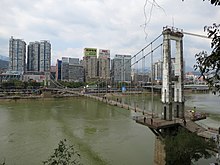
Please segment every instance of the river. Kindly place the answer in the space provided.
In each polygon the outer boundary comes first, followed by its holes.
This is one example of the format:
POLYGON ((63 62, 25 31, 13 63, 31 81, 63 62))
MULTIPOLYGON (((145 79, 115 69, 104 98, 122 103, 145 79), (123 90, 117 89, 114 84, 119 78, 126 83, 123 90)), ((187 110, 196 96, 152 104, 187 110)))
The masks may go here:
MULTIPOLYGON (((7 165, 15 164, 16 165, 39 165, 51 155, 61 139, 67 139, 68 144, 73 144, 76 149, 80 152, 81 158, 81 162, 85 165, 131 165, 136 164, 140 165, 153 164, 154 152, 154 144, 155 136, 147 127, 137 124, 132 119, 134 112, 110 105, 90 99, 82 97, 74 98, 45 99, 37 100, 22 100, 0 101, 0 164, 5 159, 7 165)), ((214 126, 220 125, 220 110, 219 112, 220 103, 217 96, 200 94, 195 95, 191 94, 186 97, 186 107, 192 107, 196 106, 198 111, 199 110, 208 112, 215 115, 201 122, 205 124, 210 124, 214 126)), ((139 97, 124 98, 125 101, 137 100, 137 105, 142 106, 147 110, 150 106, 151 97, 144 98, 141 94, 139 97), (142 102, 146 107, 141 104, 142 102)), ((159 96, 154 99, 154 107, 160 107, 159 96)))

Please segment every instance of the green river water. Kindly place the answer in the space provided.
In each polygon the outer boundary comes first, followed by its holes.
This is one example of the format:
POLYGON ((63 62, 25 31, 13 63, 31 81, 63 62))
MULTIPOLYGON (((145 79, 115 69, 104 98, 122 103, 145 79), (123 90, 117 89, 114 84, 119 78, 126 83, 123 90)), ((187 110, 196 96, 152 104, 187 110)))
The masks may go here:
MULTIPOLYGON (((154 144, 155 136, 147 127, 137 124, 132 118, 135 113, 115 106, 105 105, 107 104, 83 97, 77 97, 73 98, 46 99, 36 100, 22 100, 0 101, 0 164, 5 159, 7 165, 39 165, 53 153, 53 149, 57 147, 58 142, 63 139, 67 139, 68 143, 74 145, 81 155, 81 162, 85 165, 149 165, 153 164, 154 152, 154 144)), ((198 110, 205 111, 211 113, 210 118, 203 120, 203 124, 207 124, 216 127, 220 125, 220 106, 219 97, 207 94, 192 94, 186 97, 186 106, 191 107, 196 106, 198 110)), ((123 98, 124 102, 132 102, 146 109, 151 109, 151 97, 144 97, 140 95, 132 98, 128 96, 123 98)), ((154 109, 161 107, 159 96, 154 98, 154 109)), ((208 161, 201 161, 201 164, 206 163, 208 161)))

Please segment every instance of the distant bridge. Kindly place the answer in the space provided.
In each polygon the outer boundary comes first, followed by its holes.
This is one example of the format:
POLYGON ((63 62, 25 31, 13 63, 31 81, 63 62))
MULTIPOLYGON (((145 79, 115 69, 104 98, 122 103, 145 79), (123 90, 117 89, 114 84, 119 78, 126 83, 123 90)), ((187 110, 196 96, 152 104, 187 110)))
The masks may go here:
MULTIPOLYGON (((201 85, 195 84, 191 84, 189 85, 184 85, 184 90, 197 91, 206 91, 206 92, 210 91, 210 89, 208 85, 201 85)), ((150 85, 146 85, 148 86, 141 86, 145 89, 150 90, 153 88, 154 91, 158 91, 161 92, 162 86, 163 85, 152 85, 154 86, 150 85)), ((174 88, 174 85, 172 85, 172 88, 174 88)))

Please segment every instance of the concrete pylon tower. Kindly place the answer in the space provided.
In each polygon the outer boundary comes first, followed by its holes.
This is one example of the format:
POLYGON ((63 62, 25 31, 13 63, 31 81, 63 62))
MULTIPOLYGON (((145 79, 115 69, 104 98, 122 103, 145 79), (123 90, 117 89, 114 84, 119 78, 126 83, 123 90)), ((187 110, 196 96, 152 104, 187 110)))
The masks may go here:
POLYGON ((183 118, 184 116, 184 105, 183 84, 183 44, 182 40, 183 36, 183 33, 177 29, 165 27, 163 31, 163 71, 162 92, 161 90, 162 94, 161 100, 163 104, 162 117, 165 120, 172 120, 173 116, 179 118, 183 118), (176 42, 175 67, 173 68, 172 68, 171 59, 171 40, 177 41, 176 42), (172 74, 172 69, 175 69, 174 70, 174 74, 172 74), (172 83, 174 86, 174 91, 172 88, 172 83))

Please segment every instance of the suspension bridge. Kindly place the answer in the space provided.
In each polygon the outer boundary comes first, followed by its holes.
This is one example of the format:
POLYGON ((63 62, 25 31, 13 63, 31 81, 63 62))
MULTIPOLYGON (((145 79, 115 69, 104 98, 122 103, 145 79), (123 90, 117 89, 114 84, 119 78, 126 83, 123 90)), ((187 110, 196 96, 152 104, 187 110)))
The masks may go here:
MULTIPOLYGON (((175 127, 179 125, 183 126, 183 118, 186 122, 185 128, 192 132, 197 131, 199 135, 209 139, 214 134, 205 133, 206 129, 205 130, 200 127, 202 126, 196 126, 192 119, 186 115, 184 104, 185 100, 184 96, 183 73, 184 68, 183 51, 183 35, 189 35, 202 38, 208 38, 206 36, 185 32, 181 29, 167 26, 163 28, 163 32, 159 35, 147 45, 135 54, 125 63, 122 64, 116 72, 121 75, 125 74, 126 69, 125 68, 126 63, 128 63, 131 69, 135 72, 137 76, 133 75, 133 79, 130 80, 130 82, 126 81, 124 75, 122 79, 121 83, 104 80, 107 84, 105 89, 100 88, 92 92, 97 94, 95 95, 89 94, 84 91, 78 91, 67 88, 53 79, 49 79, 58 88, 42 89, 45 91, 56 91, 62 93, 67 93, 94 98, 98 100, 103 101, 112 105, 116 105, 136 112, 143 115, 136 118, 137 123, 144 125, 150 128, 155 135, 163 137, 162 129, 175 127), (143 100, 142 106, 137 106, 137 102, 124 103, 119 100, 109 100, 107 96, 111 93, 119 93, 124 85, 123 83, 127 83, 126 94, 143 93, 144 88, 148 83, 148 86, 151 90, 151 107, 147 108, 143 100), (159 113, 153 107, 155 87, 155 82, 160 80, 162 84, 160 88, 161 92, 161 101, 163 105, 159 113), (154 74, 159 67, 155 68, 154 63, 160 61, 163 72, 161 76, 158 71, 158 75, 154 74), (171 40, 175 42, 175 49, 173 53, 171 40), (108 89, 108 83, 112 87, 108 89), (137 82, 133 80, 137 78, 137 82), (175 64, 173 61, 175 58, 175 64), (203 133, 201 133, 202 129, 203 133)), ((205 118, 207 116, 201 115, 196 120, 205 118)), ((114 80, 114 75, 111 75, 110 80, 114 80)), ((29 94, 32 91, 25 91, 29 94)), ((98 82, 98 86, 102 81, 98 82)))
MULTIPOLYGON (((207 38, 206 36, 185 32, 183 30, 172 27, 164 27, 162 33, 146 46, 137 53, 131 57, 130 61, 127 61, 132 69, 136 71, 136 73, 141 72, 141 78, 136 82, 126 82, 127 84, 126 94, 131 95, 139 92, 143 93, 143 87, 149 81, 148 85, 151 86, 151 107, 147 109, 143 98, 143 102, 142 106, 138 106, 134 101, 127 103, 122 102, 120 98, 117 94, 124 85, 125 79, 120 83, 109 82, 111 87, 111 88, 106 87, 105 89, 97 89, 94 95, 85 91, 75 91, 67 89, 60 84, 55 83, 61 88, 53 89, 95 99, 111 105, 118 106, 136 112, 134 118, 137 123, 146 126, 156 135, 157 139, 162 139, 170 132, 178 130, 178 127, 182 127, 191 132, 197 133, 197 135, 207 139, 213 138, 215 136, 219 136, 219 130, 212 128, 201 126, 194 122, 206 118, 206 114, 200 113, 195 116, 195 112, 190 112, 185 110, 184 85, 184 73, 183 42, 183 35, 191 35, 197 37, 207 38), (161 89, 161 95, 162 109, 159 111, 154 109, 153 103, 154 101, 154 87, 156 78, 162 82, 161 89), (156 61, 161 61, 162 75, 155 75, 155 69, 159 69, 153 66, 156 61), (110 99, 109 94, 116 94, 116 100, 110 99), (174 56, 171 46, 172 45, 171 41, 176 43, 175 44, 174 56), (175 58, 175 64, 173 61, 175 58)), ((164 150, 159 140, 155 144, 156 149, 155 154, 155 164, 164 164, 164 155, 159 151, 164 150)), ((125 63, 120 66, 117 74, 125 75, 125 63)), ((220 148, 216 148, 215 151, 220 153, 220 148)), ((110 78, 114 80, 114 77, 110 78)))

